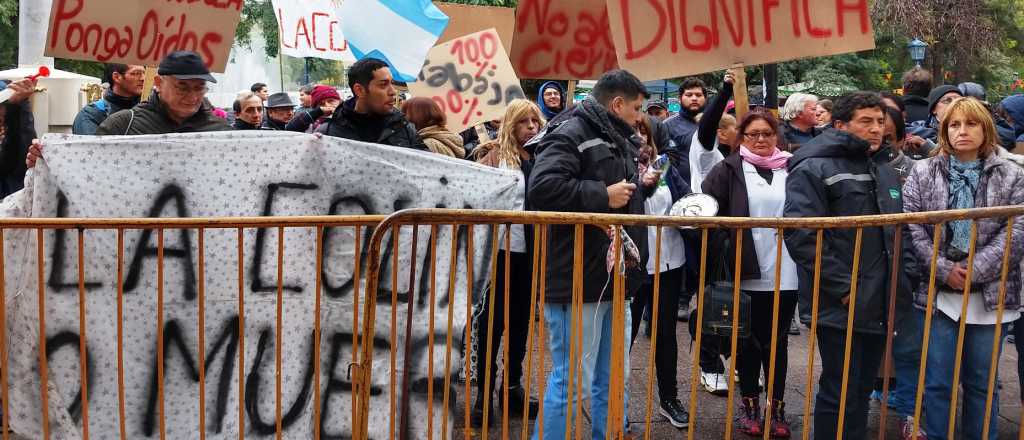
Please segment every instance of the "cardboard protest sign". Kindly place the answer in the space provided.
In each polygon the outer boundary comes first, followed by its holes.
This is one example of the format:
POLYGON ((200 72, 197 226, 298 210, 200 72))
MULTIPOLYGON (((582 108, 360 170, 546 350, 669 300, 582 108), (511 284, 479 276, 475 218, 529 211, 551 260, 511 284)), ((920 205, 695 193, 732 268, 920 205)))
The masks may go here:
MULTIPOLYGON (((123 246, 123 344, 126 439, 160 438, 159 426, 166 426, 166 439, 199 439, 199 369, 206 369, 206 430, 208 438, 269 437, 275 432, 275 338, 281 337, 281 378, 282 438, 291 439, 342 438, 351 435, 352 383, 346 372, 353 355, 352 334, 362 334, 364 315, 354 329, 354 304, 358 291, 361 316, 366 299, 366 270, 372 228, 363 227, 359 250, 354 227, 328 227, 318 248, 316 228, 285 228, 282 263, 282 326, 277 326, 278 229, 246 229, 240 243, 236 229, 205 229, 203 253, 199 254, 199 233, 195 229, 165 230, 163 271, 158 273, 158 231, 125 230, 123 246), (163 286, 164 379, 165 423, 159 423, 157 373, 157 288, 163 286), (315 350, 320 350, 320 425, 313 424, 315 350), (199 279, 204 280, 205 345, 198 343, 199 279), (321 299, 319 348, 313 344, 317 296, 321 299), (239 402, 239 364, 244 360, 243 397, 239 402), (317 250, 323 259, 318 281, 317 250), (200 254, 205 257, 205 271, 199 272, 200 254), (239 300, 244 306, 244 320, 239 320, 239 300), (361 254, 361 272, 354 266, 361 254), (197 363, 202 352, 207 364, 197 363)), ((325 137, 275 132, 228 132, 198 134, 120 137, 47 136, 47 157, 30 174, 25 191, 0 202, 0 217, 201 217, 389 214, 400 209, 422 207, 512 209, 518 192, 516 174, 428 153, 325 137)), ((45 315, 51 439, 78 438, 82 421, 77 409, 81 362, 88 364, 89 429, 94 439, 119 438, 117 338, 119 242, 115 231, 85 231, 85 338, 79 326, 77 241, 75 231, 45 231, 44 258, 37 267, 35 230, 7 230, 5 236, 6 335, 9 345, 10 422, 13 430, 25 438, 42 439, 41 425, 39 317, 45 315), (41 312, 36 267, 46 270, 45 309, 41 312), (87 341, 85 359, 79 359, 79 341, 87 341)), ((486 292, 493 245, 489 227, 473 227, 474 241, 467 240, 469 227, 438 227, 436 236, 427 225, 419 228, 413 256, 413 227, 405 227, 397 237, 384 237, 380 296, 401 298, 395 311, 402 333, 390 338, 392 301, 377 302, 376 336, 362 335, 378 349, 373 371, 368 438, 388 438, 391 398, 386 390, 392 386, 389 352, 398 353, 395 399, 409 402, 409 431, 424 439, 431 410, 434 438, 442 438, 441 398, 428 400, 425 388, 401 386, 403 371, 418 381, 445 381, 466 363, 461 343, 452 343, 450 371, 445 370, 447 315, 453 312, 452 336, 461 342, 470 300, 468 270, 472 264, 474 292, 486 292), (431 259, 430 240, 436 239, 436 258, 431 259), (436 282, 436 297, 430 295, 430 282, 436 282)), ((456 414, 448 412, 449 439, 456 414)))
POLYGON ((660 79, 708 72, 731 67, 738 64, 753 65, 784 61, 798 58, 831 55, 873 49, 874 39, 867 0, 849 1, 765 1, 761 2, 716 0, 699 1, 651 0, 645 1, 607 0, 612 32, 618 52, 618 64, 644 80, 660 79))
POLYGON ((470 5, 438 2, 434 2, 436 6, 450 18, 449 25, 437 41, 443 42, 484 30, 494 28, 500 37, 506 52, 511 52, 511 45, 513 38, 515 23, 515 8, 470 5))
POLYGON ((609 70, 616 68, 617 64, 615 49, 609 27, 609 19, 604 0, 521 0, 516 11, 516 26, 511 59, 518 76, 523 79, 558 79, 569 80, 596 79, 609 70))
POLYGON ((278 22, 281 47, 283 54, 294 57, 310 57, 355 62, 355 57, 349 49, 341 28, 341 19, 338 11, 341 0, 272 0, 273 8, 278 22))
POLYGON ((525 98, 525 94, 514 71, 496 30, 492 28, 449 41, 432 49, 417 82, 408 84, 413 96, 432 98, 447 114, 447 126, 450 131, 458 133, 476 124, 502 117, 508 103, 514 99, 525 98))
POLYGON ((179 50, 194 50, 203 57, 211 71, 224 72, 240 16, 243 0, 168 1, 164 0, 54 0, 49 21, 49 28, 45 50, 45 56, 114 63, 154 66, 168 53, 179 50))

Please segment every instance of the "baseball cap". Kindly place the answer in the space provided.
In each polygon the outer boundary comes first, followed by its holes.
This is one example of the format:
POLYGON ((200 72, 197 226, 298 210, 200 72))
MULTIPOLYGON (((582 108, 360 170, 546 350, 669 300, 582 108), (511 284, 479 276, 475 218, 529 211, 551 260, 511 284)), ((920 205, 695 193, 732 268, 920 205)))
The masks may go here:
POLYGON ((160 63, 158 69, 158 74, 164 76, 172 76, 179 80, 200 79, 213 83, 217 82, 210 72, 202 58, 197 53, 190 51, 177 51, 167 54, 160 63))
POLYGON ((653 100, 648 103, 646 109, 649 110, 652 108, 657 108, 666 109, 667 111, 667 106, 665 102, 660 100, 653 100))

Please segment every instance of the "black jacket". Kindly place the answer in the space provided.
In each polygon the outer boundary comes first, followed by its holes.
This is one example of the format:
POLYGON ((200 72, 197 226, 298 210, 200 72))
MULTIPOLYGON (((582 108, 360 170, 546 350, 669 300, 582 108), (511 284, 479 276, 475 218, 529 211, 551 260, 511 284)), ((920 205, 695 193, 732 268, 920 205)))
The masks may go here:
POLYGON ((802 146, 807 144, 815 138, 823 133, 823 130, 817 127, 812 127, 809 132, 804 132, 793 126, 787 120, 781 127, 783 134, 783 138, 788 146, 787 151, 794 152, 798 150, 802 146))
POLYGON ((264 120, 261 125, 260 129, 265 130, 286 131, 287 123, 278 122, 269 117, 269 114, 264 120))
POLYGON ((29 101, 19 104, 0 104, 7 107, 4 125, 6 134, 0 141, 0 200, 13 193, 23 188, 26 171, 25 161, 28 149, 33 139, 37 137, 34 125, 34 120, 29 101))
MULTIPOLYGON (((702 183, 702 191, 719 201, 719 216, 732 217, 750 217, 747 189, 741 157, 738 152, 730 155, 714 167, 702 183)), ((745 229, 742 236, 741 263, 741 280, 760 279, 761 273, 751 230, 745 229)), ((714 246, 708 261, 725 261, 729 272, 733 271, 735 254, 735 231, 731 229, 721 229, 715 231, 714 243, 729 243, 725 246, 714 246)))
MULTIPOLYGON (((562 114, 570 116, 547 127, 537 146, 537 156, 529 184, 528 196, 532 208, 541 211, 644 214, 644 197, 638 190, 625 208, 613 210, 608 205, 607 187, 624 180, 637 183, 637 168, 639 144, 632 127, 611 115, 612 126, 603 124, 581 108, 590 105, 600 107, 596 103, 586 102, 562 114), (628 138, 627 145, 616 144, 614 137, 628 138)), ((553 226, 550 232, 547 271, 547 285, 546 298, 549 303, 570 303, 573 289, 574 226, 553 226)), ((606 232, 599 227, 585 226, 583 257, 583 302, 611 301, 613 294, 613 285, 606 264, 606 257, 611 242, 606 232)), ((647 261, 647 232, 644 226, 626 227, 627 233, 639 248, 641 265, 645 266, 647 261)), ((638 288, 646 275, 644 268, 630 268, 627 275, 627 297, 638 288)))
POLYGON ((249 123, 237 117, 231 127, 235 130, 259 130, 260 127, 249 123))
POLYGON ((331 118, 327 120, 317 128, 316 132, 330 136, 353 140, 428 151, 426 146, 419 137, 413 124, 408 121, 400 111, 394 110, 389 115, 383 116, 382 131, 378 134, 364 138, 359 133, 360 129, 352 119, 356 116, 354 108, 356 98, 351 98, 332 114, 331 118))
MULTIPOLYGON (((868 143, 847 132, 830 129, 796 152, 790 160, 786 189, 785 217, 830 217, 901 213, 902 209, 901 183, 898 175, 888 164, 884 154, 870 155, 868 143)), ((895 226, 863 228, 856 302, 854 312, 855 331, 863 333, 884 334, 886 322, 895 226)), ((822 248, 818 323, 825 328, 846 329, 848 309, 841 301, 850 294, 852 267, 856 229, 825 229, 822 248)), ((800 317, 805 323, 809 322, 812 302, 816 243, 816 231, 809 229, 785 230, 786 247, 797 264, 800 290, 800 317)), ((898 295, 909 298, 909 286, 905 277, 901 276, 898 295)))
POLYGON ((928 99, 924 97, 913 95, 908 95, 903 98, 906 110, 906 124, 909 125, 914 122, 921 121, 927 121, 930 116, 930 107, 928 99))
POLYGON ((212 114, 209 108, 204 105, 195 114, 179 124, 169 117, 165 107, 160 100, 158 93, 154 92, 148 101, 141 103, 132 109, 124 110, 109 116, 97 129, 96 135, 135 135, 227 131, 233 130, 226 121, 212 114))

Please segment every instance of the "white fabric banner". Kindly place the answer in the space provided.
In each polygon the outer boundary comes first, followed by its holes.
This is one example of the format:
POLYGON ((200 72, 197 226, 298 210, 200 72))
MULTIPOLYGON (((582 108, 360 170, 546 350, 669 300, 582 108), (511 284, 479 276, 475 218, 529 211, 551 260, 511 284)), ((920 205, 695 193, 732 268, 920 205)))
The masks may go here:
MULTIPOLYGON (((199 134, 101 138, 50 135, 44 141, 46 158, 29 175, 25 189, 0 203, 0 217, 192 217, 387 214, 403 208, 424 207, 511 209, 517 190, 516 174, 434 154, 323 137, 272 132, 228 132, 199 134)), ((198 345, 198 231, 165 229, 163 283, 164 417, 167 439, 199 439, 199 367, 205 370, 206 434, 209 439, 238 438, 240 404, 246 415, 241 427, 248 436, 266 437, 275 431, 275 336, 282 336, 282 412, 285 439, 310 439, 315 428, 326 438, 348 438, 351 433, 351 386, 347 374, 352 352, 354 286, 360 281, 360 305, 365 304, 365 280, 353 280, 355 228, 328 228, 324 237, 320 359, 321 425, 313 426, 313 349, 316 251, 315 228, 285 229, 283 278, 283 328, 277 329, 277 228, 244 231, 244 402, 239 403, 239 278, 237 229, 205 230, 205 348, 198 345), (200 350, 204 351, 206 366, 197 364, 200 350)), ((435 401, 427 401, 426 381, 443 384, 448 312, 454 306, 452 376, 459 375, 467 307, 467 229, 457 231, 456 285, 449 286, 452 227, 438 228, 436 261, 429 260, 430 226, 418 227, 415 281, 409 294, 413 228, 405 227, 399 237, 397 339, 391 340, 392 240, 386 236, 376 321, 374 366, 369 429, 371 438, 389 438, 390 387, 395 384, 396 406, 409 397, 409 438, 426 438, 427 405, 434 405, 434 438, 440 438, 442 385, 435 386, 435 401), (434 319, 434 346, 428 345, 430 266, 436 268, 436 293, 434 319), (390 383, 391 352, 396 353, 397 383, 390 383), (403 396, 402 369, 409 370, 409 396, 403 396), (429 353, 433 352, 433 377, 427 377, 429 353)), ((123 251, 125 418, 128 438, 160 438, 157 385, 157 231, 125 230, 123 251)), ((81 426, 77 231, 44 232, 45 317, 51 438, 76 439, 81 426)), ((4 230, 11 422, 16 433, 41 439, 38 276, 36 230, 4 230)), ((119 438, 117 346, 117 231, 85 231, 85 268, 89 425, 92 438, 119 438)), ((473 254, 475 292, 486 286, 491 244, 489 227, 476 227, 473 254)), ((362 255, 367 256, 372 228, 363 228, 362 255)), ((367 258, 362 258, 361 278, 365 277, 367 258)))
POLYGON ((278 24, 282 52, 286 55, 294 57, 310 57, 355 62, 355 57, 349 47, 342 30, 339 11, 342 0, 272 0, 272 4, 278 24))

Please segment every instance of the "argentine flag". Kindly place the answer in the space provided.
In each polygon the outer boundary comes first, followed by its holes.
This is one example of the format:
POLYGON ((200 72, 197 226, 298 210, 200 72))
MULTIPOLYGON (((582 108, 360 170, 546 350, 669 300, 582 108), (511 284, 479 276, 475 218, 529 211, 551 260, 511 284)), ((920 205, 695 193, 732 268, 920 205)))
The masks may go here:
POLYGON ((394 79, 405 82, 415 82, 429 51, 435 44, 449 23, 449 18, 429 0, 350 0, 342 3, 341 9, 342 23, 342 30, 356 59, 375 58, 388 62, 394 79))

